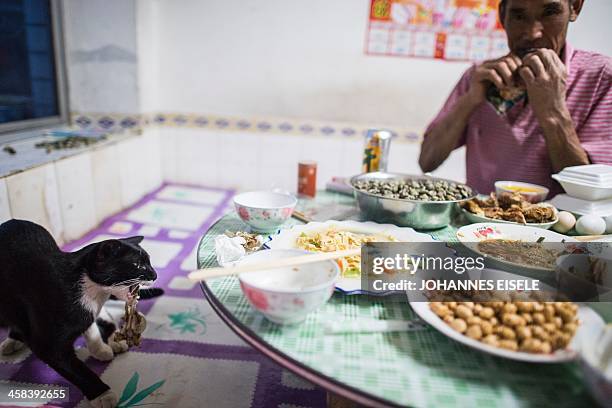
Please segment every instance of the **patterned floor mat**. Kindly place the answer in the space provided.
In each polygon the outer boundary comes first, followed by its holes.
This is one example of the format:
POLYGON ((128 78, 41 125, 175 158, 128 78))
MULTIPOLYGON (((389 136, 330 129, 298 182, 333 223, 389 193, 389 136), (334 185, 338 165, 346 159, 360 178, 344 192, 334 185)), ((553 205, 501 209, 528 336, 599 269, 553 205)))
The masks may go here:
MULTIPOLYGON (((139 308, 147 317, 148 324, 141 346, 117 357, 109 363, 103 363, 89 357, 81 338, 76 343, 78 355, 122 398, 121 407, 148 405, 182 407, 325 407, 325 392, 283 370, 239 339, 216 315, 205 300, 199 287, 186 279, 186 273, 196 267, 195 249, 201 236, 220 217, 231 209, 232 190, 165 184, 128 209, 106 219, 98 228, 64 247, 65 251, 72 251, 90 243, 105 239, 138 235, 145 236, 142 246, 150 253, 152 263, 158 273, 157 286, 165 289, 166 294, 160 298, 140 302, 139 308)), ((69 387, 70 401, 59 405, 63 407, 88 406, 81 393, 27 350, 9 357, 0 357, 0 387, 10 388, 22 384, 51 384, 69 387)), ((122 315, 122 303, 110 301, 107 305, 113 315, 122 315)), ((6 336, 6 331, 0 328, 0 340, 6 336)))

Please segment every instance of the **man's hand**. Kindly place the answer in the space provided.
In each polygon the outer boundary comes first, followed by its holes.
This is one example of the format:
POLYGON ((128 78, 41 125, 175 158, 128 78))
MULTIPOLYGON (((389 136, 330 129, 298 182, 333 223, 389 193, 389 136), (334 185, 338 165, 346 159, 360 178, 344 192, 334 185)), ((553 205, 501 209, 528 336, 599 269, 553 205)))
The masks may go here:
POLYGON ((523 60, 522 66, 519 70, 519 74, 526 86, 530 104, 541 125, 545 126, 546 122, 553 120, 560 115, 569 115, 565 102, 566 96, 567 69, 555 51, 548 49, 539 49, 527 55, 523 60))
POLYGON ((472 78, 470 89, 468 93, 470 99, 475 104, 479 104, 485 100, 487 88, 492 83, 499 89, 510 87, 516 87, 517 85, 514 75, 517 70, 523 65, 523 61, 518 57, 512 54, 510 54, 498 59, 485 62, 477 67, 472 78))
POLYGON ((566 104, 567 80, 567 69, 555 51, 548 49, 539 49, 524 57, 522 66, 519 70, 519 74, 526 86, 530 105, 542 129, 553 171, 558 172, 569 166, 589 164, 590 160, 577 135, 572 118, 566 104))

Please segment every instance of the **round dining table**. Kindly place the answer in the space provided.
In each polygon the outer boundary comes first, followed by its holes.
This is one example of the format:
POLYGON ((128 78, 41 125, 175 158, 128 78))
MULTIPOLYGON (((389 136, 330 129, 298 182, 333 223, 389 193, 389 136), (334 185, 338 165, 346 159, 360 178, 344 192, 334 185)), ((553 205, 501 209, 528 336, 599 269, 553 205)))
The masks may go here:
MULTIPOLYGON (((529 406, 540 407, 591 406, 595 404, 584 383, 577 363, 541 364, 519 362, 490 355, 460 344, 423 323, 412 311, 405 295, 375 296, 336 292, 326 304, 308 316, 302 323, 294 325, 280 325, 273 323, 251 307, 242 292, 237 277, 229 276, 200 282, 205 297, 222 320, 247 343, 289 371, 325 389, 330 393, 366 406, 458 407, 529 406), (405 330, 363 333, 357 332, 329 332, 329 322, 349 322, 354 325, 367 324, 373 320, 404 320, 409 322, 405 330)), ((198 268, 217 267, 214 245, 214 237, 229 231, 247 231, 248 227, 233 213, 229 213, 216 222, 201 239, 197 252, 198 268)), ((319 192, 315 199, 300 199, 297 209, 308 214, 313 209, 355 206, 352 197, 330 192, 319 192)), ((458 225, 450 225, 442 229, 427 232, 435 239, 455 243, 458 225)), ((597 304, 597 310, 608 322, 612 321, 612 304, 597 304)), ((281 228, 289 228, 302 222, 291 218, 281 228)), ((358 220, 358 212, 354 211, 350 217, 358 220)))

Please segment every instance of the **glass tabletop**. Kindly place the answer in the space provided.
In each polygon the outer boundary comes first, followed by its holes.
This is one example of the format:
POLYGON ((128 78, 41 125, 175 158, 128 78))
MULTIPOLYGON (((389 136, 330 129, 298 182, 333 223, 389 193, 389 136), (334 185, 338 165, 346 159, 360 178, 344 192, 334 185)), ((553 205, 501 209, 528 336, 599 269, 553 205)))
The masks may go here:
MULTIPOLYGON (((212 280, 202 284, 205 294, 213 307, 230 327, 253 346, 293 372, 338 394, 369 405, 405 405, 418 407, 471 406, 558 406, 561 400, 564 406, 582 406, 594 404, 583 384, 578 366, 573 363, 547 365, 522 363, 491 356, 459 344, 429 327, 416 326, 413 330, 389 333, 329 334, 325 331, 325 322, 367 319, 392 320, 411 320, 416 318, 405 297, 400 295, 381 297, 335 293, 327 304, 309 315, 303 323, 293 326, 281 326, 273 323, 251 308, 241 291, 237 278, 228 277, 212 280)), ((214 237, 227 231, 245 230, 247 226, 234 214, 229 214, 220 220, 203 236, 198 249, 198 268, 217 266, 214 251, 214 237)), ((308 213, 315 208, 351 205, 351 197, 330 193, 320 193, 315 200, 300 201, 299 209, 308 213)), ((430 233, 434 238, 446 241, 455 241, 456 226, 450 226, 430 233)), ((301 222, 291 219, 282 228, 288 228, 301 222)), ((609 314, 605 320, 612 320, 609 314)))

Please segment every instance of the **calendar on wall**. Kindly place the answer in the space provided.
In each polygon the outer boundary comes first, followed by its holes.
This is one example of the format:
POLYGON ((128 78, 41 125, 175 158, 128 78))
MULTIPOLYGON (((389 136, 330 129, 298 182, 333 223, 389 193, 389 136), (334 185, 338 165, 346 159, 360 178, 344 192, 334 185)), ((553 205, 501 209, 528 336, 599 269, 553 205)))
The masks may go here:
POLYGON ((379 55, 430 58, 461 61, 480 61, 499 57, 508 53, 506 37, 498 17, 498 5, 501 0, 371 0, 365 51, 369 55, 379 55))

